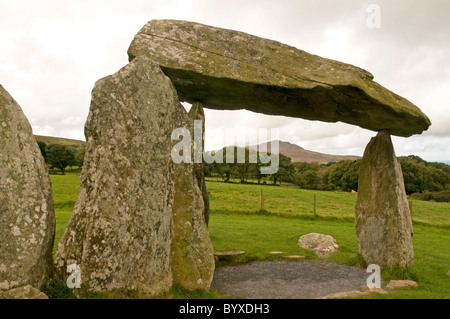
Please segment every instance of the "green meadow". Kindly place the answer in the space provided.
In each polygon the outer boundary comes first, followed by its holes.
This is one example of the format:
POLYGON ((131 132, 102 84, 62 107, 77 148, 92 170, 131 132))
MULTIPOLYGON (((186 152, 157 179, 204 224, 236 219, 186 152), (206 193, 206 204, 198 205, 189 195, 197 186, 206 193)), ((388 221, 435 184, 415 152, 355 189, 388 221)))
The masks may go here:
MULTIPOLYGON (((224 261, 220 260, 216 263, 217 267, 235 263, 269 260, 285 257, 269 254, 270 251, 282 251, 287 253, 306 256, 305 260, 318 260, 314 253, 299 247, 297 241, 299 237, 310 232, 324 233, 333 236, 339 244, 339 252, 329 258, 330 261, 363 267, 358 251, 353 219, 356 195, 351 193, 304 190, 289 185, 281 186, 250 184, 224 183, 211 180, 207 182, 211 212, 209 230, 215 251, 235 250, 243 250, 247 253, 224 261), (261 190, 263 194, 263 206, 261 206, 261 190)), ((409 269, 394 269, 381 272, 384 283, 391 279, 411 279, 418 282, 418 288, 399 289, 387 295, 372 294, 363 298, 450 298, 450 276, 446 274, 450 267, 450 203, 439 203, 410 199, 412 203, 412 214, 414 230, 413 240, 415 257, 415 264, 409 269)), ((51 175, 55 203, 56 225, 55 247, 60 239, 68 222, 77 197, 79 186, 79 172, 67 172, 66 175, 51 175)), ((179 287, 174 287, 166 298, 220 298, 218 293, 188 292, 179 287)))

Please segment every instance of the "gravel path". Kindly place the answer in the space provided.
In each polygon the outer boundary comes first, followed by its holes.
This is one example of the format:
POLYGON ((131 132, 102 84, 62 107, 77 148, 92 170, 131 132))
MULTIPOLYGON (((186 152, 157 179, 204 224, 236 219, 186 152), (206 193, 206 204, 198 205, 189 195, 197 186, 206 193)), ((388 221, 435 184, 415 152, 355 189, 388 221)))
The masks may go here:
POLYGON ((271 262, 258 262, 235 266, 230 266, 216 269, 211 287, 212 291, 216 291, 225 296, 255 299, 309 299, 316 298, 339 292, 355 290, 366 284, 366 280, 369 275, 365 270, 356 267, 327 262, 295 261, 273 261, 271 262))

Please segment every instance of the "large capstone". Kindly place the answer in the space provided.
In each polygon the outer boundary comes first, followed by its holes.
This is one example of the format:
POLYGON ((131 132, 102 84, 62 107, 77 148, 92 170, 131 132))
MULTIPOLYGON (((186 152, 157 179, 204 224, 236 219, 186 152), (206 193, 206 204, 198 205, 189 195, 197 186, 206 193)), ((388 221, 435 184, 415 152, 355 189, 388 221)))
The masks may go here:
POLYGON ((173 223, 174 227, 171 257, 173 283, 181 285, 190 290, 198 289, 209 290, 213 277, 215 265, 213 248, 207 227, 207 221, 205 217, 209 210, 209 203, 203 173, 203 166, 201 160, 203 149, 202 135, 204 124, 204 116, 201 104, 197 103, 190 109, 189 115, 181 105, 177 111, 177 127, 186 129, 184 138, 179 142, 185 145, 184 151, 191 154, 191 159, 184 162, 174 164, 174 186, 173 223), (199 155, 200 163, 194 163, 195 151, 199 155), (198 132, 193 132, 196 126, 198 132), (200 141, 194 141, 197 137, 200 141))
POLYGON ((367 264, 377 264, 381 267, 389 268, 395 265, 403 267, 413 264, 412 225, 409 207, 405 191, 401 166, 395 154, 390 135, 385 132, 380 132, 368 144, 364 153, 359 172, 358 189, 358 194, 355 213, 356 234, 360 253, 367 264))
POLYGON ((51 184, 46 165, 36 141, 32 134, 32 129, 27 119, 18 104, 0 84, 0 290, 8 290, 29 285, 39 290, 52 270, 52 252, 55 230, 55 220, 51 184))
POLYGON ((144 58, 137 58, 116 73, 98 81, 93 89, 90 111, 85 127, 87 145, 79 195, 71 218, 57 249, 55 262, 59 276, 65 279, 71 274, 66 272, 69 265, 77 263, 81 274, 80 288, 74 290, 78 294, 97 292, 123 293, 132 291, 143 297, 157 295, 168 290, 172 284, 170 261, 173 227, 172 213, 174 196, 173 163, 171 159, 171 134, 175 126, 175 119, 179 103, 176 92, 169 78, 164 75, 159 66, 144 58))
POLYGON ((376 131, 387 130, 391 134, 405 137, 421 133, 431 125, 430 120, 414 104, 374 82, 372 74, 355 66, 320 57, 281 43, 240 32, 213 27, 191 22, 172 20, 151 20, 137 33, 128 50, 130 61, 139 56, 151 57, 173 81, 181 100, 193 103, 197 101, 203 103, 204 107, 223 110, 245 109, 256 112, 272 115, 278 115, 330 122, 340 121, 376 131))

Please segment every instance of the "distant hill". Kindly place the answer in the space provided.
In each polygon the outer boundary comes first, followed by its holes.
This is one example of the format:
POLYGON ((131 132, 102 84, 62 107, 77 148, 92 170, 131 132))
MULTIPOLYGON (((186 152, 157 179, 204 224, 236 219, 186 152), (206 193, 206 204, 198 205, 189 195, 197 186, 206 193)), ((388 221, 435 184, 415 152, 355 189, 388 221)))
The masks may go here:
POLYGON ((34 135, 34 136, 37 141, 41 141, 46 143, 47 144, 62 144, 67 146, 71 146, 78 147, 85 145, 85 142, 83 141, 71 139, 55 137, 43 136, 38 135, 34 135))
MULTIPOLYGON (((279 153, 291 158, 293 162, 336 162, 342 160, 354 160, 362 158, 358 156, 346 155, 335 155, 327 154, 306 150, 298 145, 283 141, 279 141, 279 153)), ((34 135, 36 140, 45 142, 47 144, 61 144, 69 146, 78 147, 85 145, 86 142, 78 140, 56 137, 42 136, 38 135, 34 135)), ((267 151, 271 153, 271 142, 259 144, 262 145, 267 145, 267 151)), ((256 149, 257 145, 253 145, 249 147, 252 149, 256 149)))
MULTIPOLYGON (((279 153, 291 158, 292 162, 320 162, 336 162, 342 160, 354 160, 359 159, 362 157, 350 155, 335 155, 327 154, 306 150, 298 145, 287 142, 282 141, 278 141, 279 145, 279 153)), ((258 145, 262 146, 267 145, 267 151, 271 153, 271 142, 267 142, 258 145)), ((256 149, 257 145, 252 145, 254 146, 250 146, 251 149, 256 149)))

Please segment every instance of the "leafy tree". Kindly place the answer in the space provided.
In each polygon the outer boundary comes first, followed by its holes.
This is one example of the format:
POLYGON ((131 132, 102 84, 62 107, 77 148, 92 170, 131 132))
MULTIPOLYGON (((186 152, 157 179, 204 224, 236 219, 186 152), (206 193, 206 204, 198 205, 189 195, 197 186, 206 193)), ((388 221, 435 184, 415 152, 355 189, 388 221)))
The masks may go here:
POLYGON ((253 152, 257 152, 255 151, 249 150, 249 148, 244 148, 246 149, 235 147, 234 150, 235 158, 237 159, 237 155, 238 151, 243 152, 244 152, 245 156, 244 157, 244 163, 240 163, 236 162, 234 166, 234 170, 238 177, 241 183, 245 183, 249 177, 256 177, 258 176, 259 168, 260 168, 259 157, 257 157, 257 163, 250 163, 250 153, 253 152))
POLYGON ((318 170, 319 166, 319 165, 315 163, 302 162, 298 162, 293 164, 295 169, 296 173, 301 173, 305 171, 312 170, 318 170))
POLYGON ((278 154, 279 156, 279 166, 278 171, 274 174, 272 174, 274 184, 276 184, 278 180, 280 183, 283 182, 290 182, 292 181, 295 170, 290 158, 282 154, 278 154))
POLYGON ((419 157, 411 155, 407 157, 400 157, 399 160, 402 168, 406 193, 408 194, 430 192, 438 192, 450 189, 450 166, 442 163, 430 163, 425 161, 419 157))
POLYGON ((37 141, 38 146, 43 157, 45 162, 47 162, 46 158, 46 154, 47 144, 45 142, 41 141, 37 141))
POLYGON ((424 179, 423 172, 418 165, 409 159, 404 157, 398 158, 402 168, 405 187, 406 194, 409 194, 418 192, 422 192, 424 189, 424 179))
MULTIPOLYGON (((212 175, 212 174, 216 173, 217 174, 222 178, 224 182, 229 182, 235 167, 234 168, 235 163, 226 163, 226 147, 225 147, 221 150, 222 154, 222 163, 218 163, 215 161, 209 164, 204 161, 204 169, 205 175, 208 174, 212 175)), ((207 153, 214 155, 220 156, 221 155, 216 153, 221 151, 212 151, 207 153)))
POLYGON ((293 164, 295 171, 292 182, 302 188, 311 189, 318 189, 321 183, 321 180, 318 174, 319 168, 320 170, 320 165, 316 163, 298 162, 293 164))
POLYGON ((203 165, 204 175, 205 177, 209 177, 213 176, 214 172, 214 167, 213 163, 210 164, 203 161, 203 165))
POLYGON ((80 167, 80 168, 83 166, 85 153, 86 150, 85 147, 80 147, 76 149, 74 153, 74 165, 80 167))
POLYGON ((296 182, 301 188, 310 189, 318 189, 321 181, 317 171, 312 169, 307 170, 301 172, 301 173, 297 175, 296 182))
POLYGON ((415 155, 410 155, 406 157, 408 158, 408 159, 418 164, 423 163, 428 163, 420 157, 415 155))
POLYGON ((348 169, 352 161, 348 160, 344 160, 338 162, 332 166, 330 168, 329 178, 329 182, 337 188, 342 190, 342 178, 348 169))
POLYGON ((330 167, 328 178, 329 183, 335 188, 340 189, 346 191, 357 190, 358 186, 359 167, 360 167, 361 160, 344 160, 338 162, 330 167))
POLYGON ((358 184, 359 170, 361 162, 361 160, 356 160, 351 162, 346 171, 343 175, 341 179, 341 183, 343 191, 348 191, 357 190, 358 188, 358 184))
POLYGON ((48 144, 46 151, 47 163, 53 167, 61 170, 63 176, 65 175, 65 171, 68 166, 74 165, 75 161, 75 156, 73 151, 69 148, 64 145, 58 144, 48 144))
MULTIPOLYGON (((250 178, 256 178, 259 182, 265 175, 261 174, 261 167, 266 164, 261 164, 259 153, 255 153, 257 161, 256 163, 250 163, 251 152, 256 152, 247 148, 233 147, 233 163, 226 163, 226 146, 222 150, 222 159, 223 163, 214 162, 210 164, 204 163, 204 171, 206 176, 210 176, 213 174, 218 174, 222 178, 224 182, 229 182, 231 177, 234 177, 239 179, 241 183, 245 183, 250 178), (237 158, 238 152, 242 152, 245 156, 242 163, 237 163, 237 158)), ((289 182, 292 178, 294 171, 290 158, 279 153, 279 164, 278 171, 274 174, 271 175, 274 184, 282 181, 289 182)))

